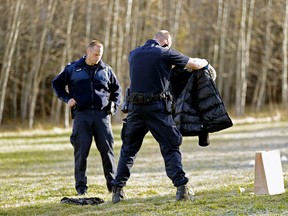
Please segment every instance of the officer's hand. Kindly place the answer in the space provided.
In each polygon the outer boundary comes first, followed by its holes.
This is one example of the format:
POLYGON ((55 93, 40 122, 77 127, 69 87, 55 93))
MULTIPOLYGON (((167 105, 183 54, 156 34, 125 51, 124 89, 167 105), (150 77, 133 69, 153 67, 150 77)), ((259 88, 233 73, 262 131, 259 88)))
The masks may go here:
POLYGON ((72 98, 67 102, 69 103, 67 103, 69 108, 72 108, 77 104, 74 98, 72 98))

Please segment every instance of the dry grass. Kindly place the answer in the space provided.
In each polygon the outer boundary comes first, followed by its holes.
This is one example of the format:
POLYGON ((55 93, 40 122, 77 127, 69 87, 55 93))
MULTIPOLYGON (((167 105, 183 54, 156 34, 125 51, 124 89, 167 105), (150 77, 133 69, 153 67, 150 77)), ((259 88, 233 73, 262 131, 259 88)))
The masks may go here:
MULTIPOLYGON (((185 137, 181 146, 184 168, 190 180, 189 185, 195 192, 197 199, 193 202, 175 202, 175 189, 165 174, 163 160, 160 154, 159 147, 155 140, 148 134, 138 155, 125 191, 128 197, 127 201, 117 204, 111 204, 111 196, 106 189, 99 155, 94 145, 89 156, 88 169, 89 196, 96 196, 105 200, 104 204, 97 206, 78 206, 59 204, 63 196, 75 197, 73 173, 73 150, 69 142, 70 130, 64 130, 60 129, 16 132, 8 132, 0 134, 0 183, 1 187, 0 196, 0 215, 283 215, 288 214, 288 193, 274 196, 255 196, 253 192, 254 174, 254 167, 249 164, 254 160, 255 152, 268 149, 279 149, 282 156, 288 157, 288 123, 284 122, 275 123, 236 125, 230 129, 217 133, 211 134, 211 146, 204 148, 198 146, 196 137, 185 137), (239 193, 239 187, 244 188, 245 192, 239 193)), ((119 137, 120 126, 114 127, 116 140, 115 147, 115 152, 118 160, 121 143, 119 137)), ((286 189, 288 184, 288 162, 282 161, 286 189)))

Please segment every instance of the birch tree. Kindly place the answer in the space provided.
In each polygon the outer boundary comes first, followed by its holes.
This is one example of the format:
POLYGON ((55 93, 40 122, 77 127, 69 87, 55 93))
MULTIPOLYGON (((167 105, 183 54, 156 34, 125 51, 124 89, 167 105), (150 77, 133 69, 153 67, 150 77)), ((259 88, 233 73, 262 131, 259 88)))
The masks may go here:
MULTIPOLYGON (((225 75, 228 76, 230 76, 226 73, 224 73, 225 57, 226 44, 227 30, 228 20, 230 4, 230 1, 226 1, 224 4, 222 16, 221 20, 220 31, 220 41, 219 60, 219 66, 217 71, 218 75, 217 84, 220 93, 221 92, 222 94, 223 90, 223 80, 225 75)), ((228 70, 228 73, 231 71, 229 70, 228 70)))
POLYGON ((245 53, 246 43, 245 37, 246 27, 246 21, 247 5, 246 0, 242 0, 242 8, 241 25, 240 34, 237 53, 238 51, 237 64, 237 73, 236 78, 237 76, 236 89, 236 99, 235 103, 236 115, 239 116, 243 115, 245 113, 246 93, 247 88, 246 69, 246 65, 245 60, 246 60, 245 56, 246 52, 245 53))
POLYGON ((250 1, 248 17, 247 14, 247 4, 246 0, 242 0, 242 6, 241 27, 239 41, 238 67, 237 73, 236 92, 236 104, 235 102, 236 110, 236 115, 239 116, 244 115, 245 112, 247 91, 247 75, 249 66, 250 58, 249 60, 250 47, 251 35, 253 19, 254 9, 254 5, 255 1, 253 0, 250 1))

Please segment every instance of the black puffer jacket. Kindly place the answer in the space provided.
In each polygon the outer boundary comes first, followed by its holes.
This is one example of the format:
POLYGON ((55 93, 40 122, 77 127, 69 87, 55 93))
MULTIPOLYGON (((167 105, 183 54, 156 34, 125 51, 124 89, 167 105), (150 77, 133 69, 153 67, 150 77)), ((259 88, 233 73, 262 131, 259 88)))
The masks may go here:
POLYGON ((173 110, 173 115, 175 123, 180 130, 183 136, 196 136, 205 133, 209 133, 219 131, 231 127, 233 124, 226 110, 218 90, 207 69, 203 69, 191 72, 188 72, 187 70, 175 67, 172 72, 171 83, 171 90, 174 97, 173 110))

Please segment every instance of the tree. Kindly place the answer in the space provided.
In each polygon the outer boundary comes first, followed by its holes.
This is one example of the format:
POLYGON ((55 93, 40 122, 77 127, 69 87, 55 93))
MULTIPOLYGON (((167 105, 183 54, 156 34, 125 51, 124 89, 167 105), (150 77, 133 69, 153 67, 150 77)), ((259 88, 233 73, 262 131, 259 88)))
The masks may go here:
POLYGON ((288 67, 288 56, 287 52, 288 44, 287 39, 288 41, 288 0, 286 0, 285 14, 284 18, 283 31, 283 53, 283 62, 282 81, 282 101, 283 107, 288 108, 288 80, 287 76, 288 72, 287 73, 288 67))
MULTIPOLYGON (((68 62, 79 58, 85 51, 87 44, 92 39, 98 39, 103 41, 105 49, 103 58, 114 70, 121 83, 123 90, 129 85, 129 67, 127 59, 131 50, 141 45, 159 29, 167 29, 173 34, 173 48, 191 57, 207 58, 215 68, 218 73, 216 82, 227 108, 232 110, 235 106, 235 114, 240 116, 246 113, 246 107, 250 106, 257 111, 262 111, 268 104, 271 109, 279 104, 287 108, 288 104, 287 64, 288 0, 249 0, 220 0, 216 1, 208 0, 203 1, 195 0, 143 0, 139 1, 127 0, 104 0, 100 1, 84 0, 59 1, 55 0, 18 0, 12 1, 2 0, 0 8, 0 36, 3 40, 0 44, 0 124, 4 124, 10 120, 21 121, 32 127, 36 119, 45 120, 49 115, 52 123, 64 122, 64 125, 69 126, 68 108, 52 94, 51 83, 52 79, 68 62)), ((119 111, 114 120, 120 120, 123 115, 119 111)))
POLYGON ((12 5, 12 11, 14 11, 12 23, 11 21, 10 26, 10 32, 8 36, 8 40, 4 56, 1 70, 0 89, 0 125, 2 124, 4 107, 6 94, 7 87, 9 75, 11 70, 11 66, 13 61, 13 55, 16 48, 18 38, 19 34, 20 26, 22 20, 21 17, 21 11, 24 1, 18 0, 16 3, 16 5, 12 5))
POLYGON ((244 115, 245 111, 247 95, 247 71, 249 67, 249 55, 251 36, 251 32, 253 19, 254 5, 255 1, 253 0, 250 1, 248 18, 247 15, 247 4, 246 0, 242 0, 242 8, 241 25, 239 41, 238 56, 238 61, 236 89, 236 100, 235 104, 236 108, 236 115, 239 116, 244 115))
POLYGON ((38 55, 36 56, 36 60, 31 70, 31 79, 32 85, 31 92, 32 96, 31 97, 31 101, 29 113, 29 128, 32 128, 34 121, 35 110, 36 106, 37 98, 39 91, 39 85, 42 79, 43 75, 41 72, 41 64, 43 59, 44 51, 44 47, 46 40, 47 34, 48 32, 53 19, 57 4, 57 0, 49 0, 48 4, 47 13, 47 17, 44 22, 44 28, 41 37, 38 51, 38 55))

